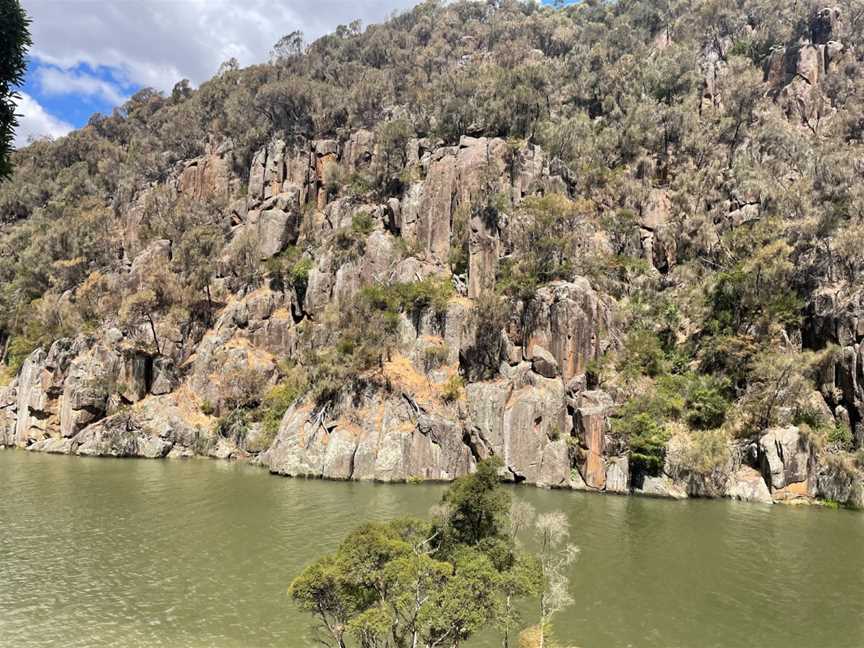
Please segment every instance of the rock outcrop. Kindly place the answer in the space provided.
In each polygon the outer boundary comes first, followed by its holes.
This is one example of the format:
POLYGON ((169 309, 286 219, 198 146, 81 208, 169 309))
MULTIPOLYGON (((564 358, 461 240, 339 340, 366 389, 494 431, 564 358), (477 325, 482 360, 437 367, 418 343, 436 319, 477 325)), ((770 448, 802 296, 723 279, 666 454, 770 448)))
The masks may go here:
MULTIPOLYGON (((456 147, 427 139, 408 141, 401 191, 377 201, 375 195, 334 193, 334 182, 378 170, 380 148, 372 131, 358 131, 342 140, 315 140, 299 147, 275 139, 254 154, 246 195, 238 198, 230 142, 180 166, 171 186, 195 200, 232 199, 230 238, 209 286, 207 316, 181 330, 166 317, 152 324, 162 343, 151 345, 151 331, 114 325, 37 350, 27 358, 14 382, 0 391, 0 444, 47 452, 95 456, 248 458, 278 475, 376 481, 451 480, 473 470, 478 461, 493 455, 502 458, 504 479, 549 487, 668 498, 723 497, 762 502, 819 497, 852 503, 861 500, 860 476, 855 468, 824 460, 796 427, 772 429, 762 436, 751 462, 730 446, 729 460, 708 474, 666 465, 657 475, 644 475, 631 465, 627 441, 612 432, 620 397, 590 384, 589 367, 619 343, 619 304, 587 278, 576 274, 539 287, 530 299, 515 300, 500 329, 490 331, 476 316, 477 299, 493 287, 501 260, 511 251, 518 226, 511 215, 526 198, 572 191, 569 171, 534 144, 514 146, 501 139, 463 137, 456 147), (453 293, 445 307, 408 309, 397 314, 395 341, 379 364, 341 387, 329 400, 301 399, 287 408, 274 436, 255 420, 236 428, 216 425, 277 384, 286 364, 304 362, 312 350, 334 343, 334 323, 366 287, 416 283, 431 278, 452 281, 453 293), (240 252, 275 269, 289 257, 293 265, 249 288, 231 272, 229 260, 240 252), (452 274, 451 256, 456 236, 465 236, 466 275, 452 274), (476 371, 483 334, 493 340, 476 371)), ((864 328, 860 297, 827 292, 812 306, 804 339, 833 339, 843 348, 821 386, 828 418, 846 416, 853 428, 864 418, 861 344, 864 328)), ((671 272, 678 261, 670 197, 666 190, 650 190, 640 201, 631 248, 659 274, 671 272)), ((170 240, 141 238, 141 200, 125 216, 125 273, 113 278, 128 291, 137 290, 154 269, 174 263, 176 251, 170 240)), ((758 198, 744 196, 728 200, 729 214, 757 211, 758 198)), ((827 48, 817 66, 829 65, 827 48)))

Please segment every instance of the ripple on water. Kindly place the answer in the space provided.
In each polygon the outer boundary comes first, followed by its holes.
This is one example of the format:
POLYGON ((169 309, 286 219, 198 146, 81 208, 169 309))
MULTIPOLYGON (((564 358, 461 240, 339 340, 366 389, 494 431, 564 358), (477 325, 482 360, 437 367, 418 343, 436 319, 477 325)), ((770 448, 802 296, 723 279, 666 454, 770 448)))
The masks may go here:
MULTIPOLYGON (((284 590, 305 563, 334 548, 349 529, 364 520, 426 513, 444 492, 440 486, 393 486, 280 479, 253 468, 210 461, 152 462, 52 457, 7 451, 0 456, 0 646, 136 647, 257 647, 310 645, 307 620, 290 606, 284 590)), ((864 515, 707 501, 674 502, 521 489, 513 491, 542 510, 563 509, 571 519, 574 539, 583 551, 571 574, 575 604, 555 621, 561 638, 585 648, 753 646, 787 648, 819 646, 864 646, 864 624, 858 605, 864 594, 864 557, 860 549, 864 515)), ((474 642, 477 648, 499 645, 492 637, 474 642)))

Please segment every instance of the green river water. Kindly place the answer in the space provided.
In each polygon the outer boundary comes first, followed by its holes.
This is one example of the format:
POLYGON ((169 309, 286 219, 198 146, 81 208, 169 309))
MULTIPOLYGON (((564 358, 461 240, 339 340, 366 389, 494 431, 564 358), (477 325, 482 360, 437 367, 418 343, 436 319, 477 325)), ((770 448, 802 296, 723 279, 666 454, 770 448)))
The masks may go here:
MULTIPOLYGON (((383 485, 295 480, 274 477, 257 468, 207 460, 163 461, 85 459, 0 450, 0 646, 17 648, 54 647, 302 647, 311 645, 308 618, 297 613, 286 596, 286 586, 306 562, 331 549, 351 527, 367 519, 426 513, 442 494, 443 486, 383 485)), ((715 501, 676 502, 520 488, 513 492, 542 510, 562 509, 570 517, 581 556, 571 572, 575 604, 555 619, 559 638, 580 648, 654 647, 864 647, 864 514, 811 508, 774 507, 715 501)), ((498 646, 492 636, 471 642, 474 648, 498 646)))

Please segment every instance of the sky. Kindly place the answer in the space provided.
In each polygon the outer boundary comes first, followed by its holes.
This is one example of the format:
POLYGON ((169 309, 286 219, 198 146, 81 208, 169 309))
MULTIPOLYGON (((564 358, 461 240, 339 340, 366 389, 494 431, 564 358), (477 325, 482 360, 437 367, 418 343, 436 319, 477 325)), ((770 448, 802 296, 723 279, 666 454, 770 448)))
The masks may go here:
POLYGON ((31 30, 33 41, 27 74, 17 111, 21 115, 15 141, 17 148, 25 145, 33 138, 48 136, 56 138, 86 124, 93 112, 109 113, 142 87, 152 87, 168 93, 184 77, 197 85, 213 76, 222 62, 234 56, 242 67, 267 60, 272 46, 282 35, 300 29, 308 42, 358 18, 366 25, 381 21, 416 4, 420 0, 21 0, 32 21, 31 30))
POLYGON ((377 23, 416 4, 414 0, 21 0, 32 20, 31 31, 33 38, 28 70, 18 107, 20 118, 15 143, 20 148, 33 138, 62 136, 74 128, 83 126, 94 112, 109 113, 143 86, 169 92, 178 80, 186 78, 196 85, 213 76, 222 62, 234 56, 242 66, 267 60, 272 46, 282 35, 300 29, 309 41, 357 18, 365 24, 377 23))

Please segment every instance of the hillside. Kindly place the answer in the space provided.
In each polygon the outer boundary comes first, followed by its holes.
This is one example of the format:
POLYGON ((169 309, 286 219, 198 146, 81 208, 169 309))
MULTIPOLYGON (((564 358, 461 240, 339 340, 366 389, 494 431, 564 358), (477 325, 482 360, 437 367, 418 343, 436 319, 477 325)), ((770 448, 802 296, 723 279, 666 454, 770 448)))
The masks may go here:
POLYGON ((281 39, 270 63, 241 69, 231 60, 197 90, 180 81, 170 96, 143 89, 122 108, 57 141, 38 141, 15 154, 16 174, 0 186, 0 329, 4 375, 0 392, 0 444, 56 453, 152 457, 204 455, 251 460, 278 474, 389 481, 454 479, 491 454, 503 457, 509 479, 555 487, 675 497, 704 496, 764 501, 823 500, 864 507, 864 192, 864 2, 850 0, 830 7, 774 0, 585 2, 558 9, 504 0, 497 2, 426 2, 380 26, 351 24, 305 47, 298 33, 281 39))

